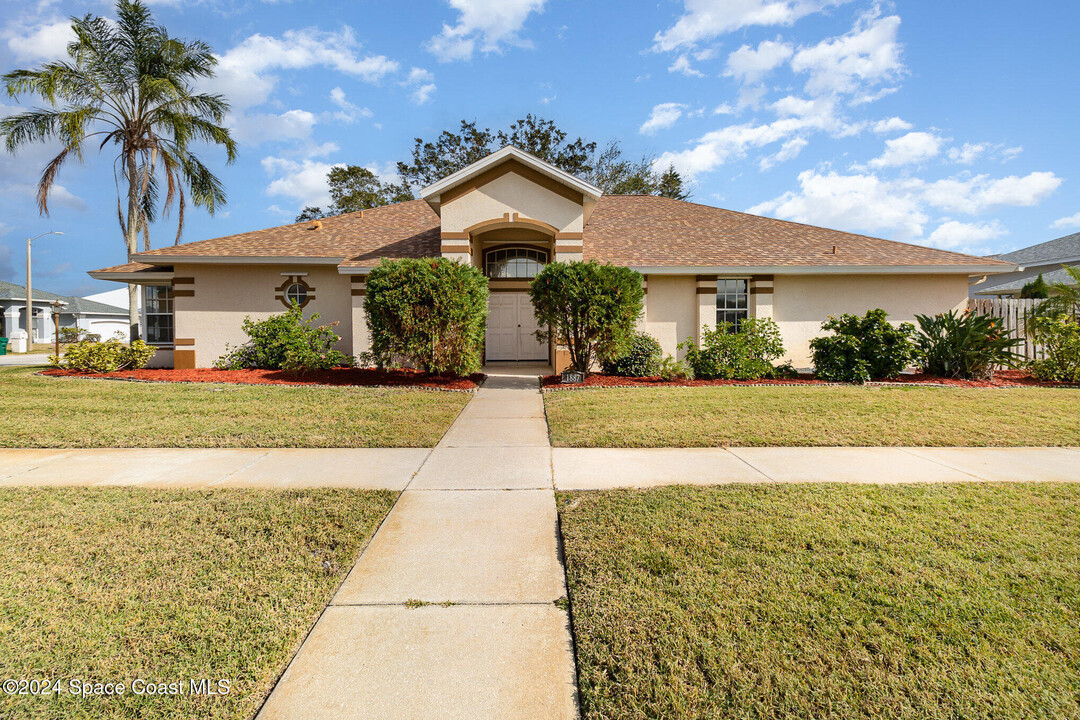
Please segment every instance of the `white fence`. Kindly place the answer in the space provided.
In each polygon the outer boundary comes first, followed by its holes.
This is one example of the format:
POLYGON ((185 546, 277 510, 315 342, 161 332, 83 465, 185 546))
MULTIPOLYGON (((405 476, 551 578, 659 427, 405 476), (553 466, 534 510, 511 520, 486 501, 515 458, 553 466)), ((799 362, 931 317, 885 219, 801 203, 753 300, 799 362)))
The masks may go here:
POLYGON ((1025 319, 1034 309, 1040 301, 1035 299, 995 298, 971 298, 969 302, 969 308, 974 312, 1002 319, 1006 330, 1010 334, 1023 340, 1023 344, 1016 347, 1016 351, 1029 360, 1043 359, 1044 355, 1041 348, 1030 340, 1024 331, 1025 319))

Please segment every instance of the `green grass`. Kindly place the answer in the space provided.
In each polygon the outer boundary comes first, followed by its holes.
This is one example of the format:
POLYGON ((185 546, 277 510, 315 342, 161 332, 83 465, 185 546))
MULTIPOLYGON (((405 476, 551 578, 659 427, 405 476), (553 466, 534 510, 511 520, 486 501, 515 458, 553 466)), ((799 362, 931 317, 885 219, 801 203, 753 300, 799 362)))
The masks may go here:
POLYGON ((227 385, 223 384, 157 384, 47 377, 34 374, 39 368, 0 368, 0 447, 88 448, 93 447, 434 447, 469 399, 470 394, 393 389, 227 385))
POLYGON ((0 489, 0 678, 38 679, 130 682, 135 678, 163 682, 201 678, 231 680, 228 696, 139 697, 79 698, 68 694, 46 697, 0 695, 0 718, 87 718, 238 719, 251 717, 356 559, 362 547, 392 505, 395 495, 384 491, 326 490, 284 491, 247 490, 165 491, 114 489, 0 489))
POLYGON ((997 720, 1080 717, 1080 486, 1061 484, 891 486, 740 486, 559 494, 584 718, 841 719, 997 720))
POLYGON ((1080 445, 1080 389, 976 389, 841 387, 700 387, 694 388, 616 389, 545 392, 545 403, 553 444, 566 447, 706 447, 729 446, 1042 446, 1080 445))

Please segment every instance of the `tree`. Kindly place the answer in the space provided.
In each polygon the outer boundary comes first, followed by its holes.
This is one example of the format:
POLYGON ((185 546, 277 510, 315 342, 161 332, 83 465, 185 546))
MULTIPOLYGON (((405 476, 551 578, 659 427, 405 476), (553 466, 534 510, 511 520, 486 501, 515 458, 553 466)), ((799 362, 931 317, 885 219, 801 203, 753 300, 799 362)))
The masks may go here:
POLYGON ((361 166, 349 165, 333 167, 327 175, 332 203, 325 212, 320 207, 307 206, 297 217, 297 222, 332 216, 414 199, 413 194, 407 185, 403 182, 399 184, 384 183, 370 170, 361 166))
MULTIPOLYGON (((0 132, 9 153, 31 143, 58 140, 63 148, 44 168, 37 190, 38 211, 48 216, 48 198, 61 167, 72 157, 81 161, 87 140, 94 137, 99 150, 111 144, 117 151, 113 166, 118 188, 118 217, 128 254, 136 253, 140 233, 146 249, 150 249, 149 225, 178 198, 178 243, 183 229, 187 189, 194 205, 206 208, 211 215, 227 201, 223 185, 189 148, 197 141, 224 146, 229 164, 236 158, 236 144, 222 123, 229 104, 219 95, 194 92, 194 81, 212 76, 217 61, 206 43, 171 38, 140 0, 118 0, 116 24, 101 17, 71 18, 75 39, 66 49, 71 60, 49 62, 35 70, 15 70, 2 76, 9 96, 16 99, 28 93, 42 98, 51 108, 35 109, 0 120, 0 132)), ((129 285, 131 339, 138 338, 138 305, 135 285, 129 285)))
POLYGON ((690 196, 689 187, 672 165, 662 174, 654 169, 655 156, 644 156, 638 161, 625 158, 618 142, 612 141, 598 151, 597 143, 578 138, 571 141, 567 133, 548 120, 531 115, 511 123, 507 130, 479 129, 476 121, 461 121, 459 133, 443 131, 434 142, 415 138, 411 162, 397 162, 397 168, 404 186, 415 188, 427 186, 479 160, 506 145, 513 145, 569 173, 582 178, 610 194, 645 194, 684 199, 690 196))
POLYGON ((1045 299, 1049 297, 1049 286, 1045 281, 1041 272, 1036 279, 1025 284, 1022 288, 1020 294, 1020 299, 1045 299))
POLYGON ((629 351, 637 320, 643 311, 642 275, 626 267, 599 264, 595 261, 581 262, 574 261, 569 263, 557 262, 549 263, 538 273, 529 290, 538 325, 541 329, 536 334, 540 342, 550 342, 569 351, 573 368, 588 375, 594 362, 617 358, 629 351))

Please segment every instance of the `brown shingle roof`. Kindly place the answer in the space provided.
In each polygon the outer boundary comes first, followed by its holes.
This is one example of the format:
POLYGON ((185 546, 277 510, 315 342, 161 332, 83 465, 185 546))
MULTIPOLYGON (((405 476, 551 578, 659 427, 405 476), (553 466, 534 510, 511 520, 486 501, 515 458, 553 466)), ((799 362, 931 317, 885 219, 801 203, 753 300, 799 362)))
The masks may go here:
POLYGON ((346 263, 371 264, 382 257, 395 258, 436 256, 440 254, 439 218, 424 200, 415 200, 322 219, 320 229, 312 229, 312 222, 299 223, 157 249, 137 254, 132 258, 153 262, 154 257, 203 257, 212 256, 247 257, 265 257, 269 256, 345 258, 346 263))
MULTIPOLYGON (((676 266, 721 267, 895 265, 996 265, 995 260, 763 217, 661 197, 626 195, 605 195, 597 203, 583 234, 584 258, 636 267, 676 266)), ((1003 270, 1012 264, 1002 263, 1003 270)))
POLYGON ((132 262, 91 271, 89 272, 98 273, 123 273, 146 272, 160 272, 166 269, 159 266, 144 263, 132 262))

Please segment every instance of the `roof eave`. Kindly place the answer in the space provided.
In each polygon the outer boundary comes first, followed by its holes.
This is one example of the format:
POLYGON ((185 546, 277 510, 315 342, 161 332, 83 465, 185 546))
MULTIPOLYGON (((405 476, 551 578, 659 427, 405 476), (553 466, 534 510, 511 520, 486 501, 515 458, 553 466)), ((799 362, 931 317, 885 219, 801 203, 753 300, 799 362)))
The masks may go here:
POLYGON ((336 265, 344 261, 347 257, 341 255, 332 257, 322 256, 300 256, 278 255, 244 256, 209 255, 137 255, 130 256, 132 261, 164 265, 187 264, 255 264, 266 265, 289 264, 320 265, 336 265))
POLYGON ((542 160, 513 146, 507 146, 474 163, 420 190, 420 197, 430 204, 439 204, 439 195, 511 157, 594 200, 603 195, 602 190, 542 160))
POLYGON ((1008 265, 972 265, 823 265, 701 266, 629 266, 634 270, 643 274, 674 275, 717 274, 747 275, 758 274, 802 275, 815 274, 823 275, 842 274, 941 274, 974 275, 995 274, 1014 271, 1016 266, 1008 265))

